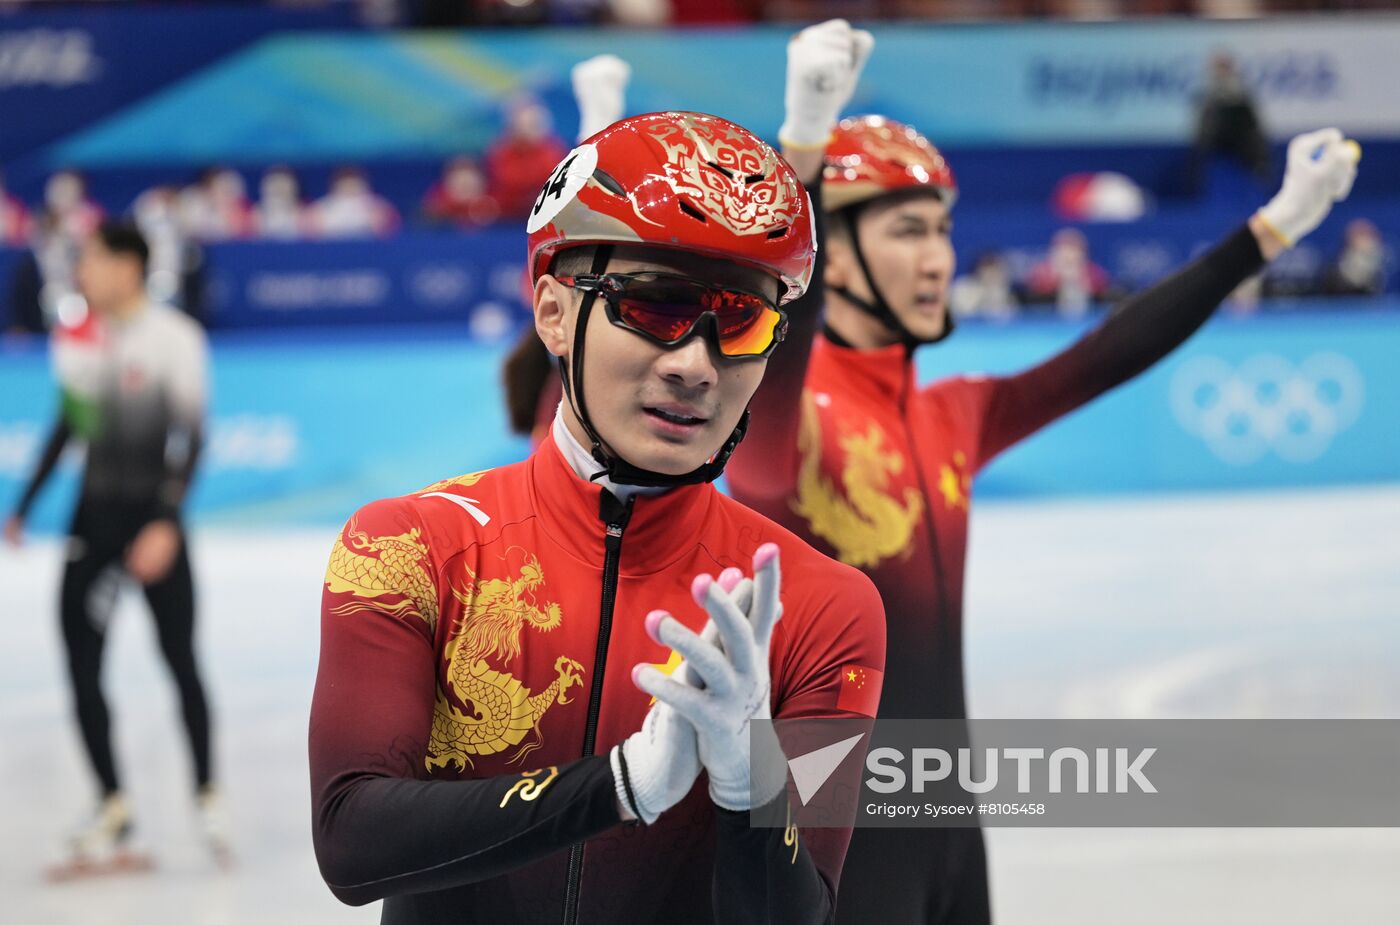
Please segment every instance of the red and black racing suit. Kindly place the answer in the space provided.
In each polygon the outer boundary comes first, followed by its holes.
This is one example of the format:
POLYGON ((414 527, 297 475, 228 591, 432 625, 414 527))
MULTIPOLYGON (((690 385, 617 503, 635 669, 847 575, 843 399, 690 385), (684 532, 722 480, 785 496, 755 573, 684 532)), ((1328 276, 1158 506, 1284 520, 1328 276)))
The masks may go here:
POLYGON ((673 669, 670 651, 646 636, 645 614, 661 607, 697 631, 706 617, 689 596, 692 577, 734 566, 747 570, 760 543, 777 542, 782 554, 784 614, 770 649, 774 718, 853 717, 873 714, 878 697, 847 697, 848 676, 877 678, 884 665, 885 634, 879 598, 868 578, 817 553, 789 533, 704 483, 626 501, 576 475, 551 436, 521 463, 449 480, 404 497, 371 503, 353 516, 334 546, 325 581, 320 664, 311 716, 310 753, 315 848, 323 876, 337 897, 355 905, 383 898, 385 923, 824 922, 830 920, 850 829, 802 830, 795 850, 782 829, 750 828, 747 815, 716 809, 703 776, 687 797, 650 826, 622 825, 608 751, 640 727, 650 701, 629 679, 639 661, 673 669))
MULTIPOLYGON (((818 334, 823 300, 821 245, 812 287, 790 310, 791 328, 785 343, 773 355, 753 404, 753 424, 726 469, 731 494, 835 558, 861 569, 873 579, 885 605, 888 626, 887 665, 880 718, 964 718, 963 639, 963 585, 972 480, 998 453, 1148 368, 1194 334, 1233 289, 1263 265, 1256 239, 1243 227, 1160 283, 1120 304, 1102 323, 1065 350, 1029 370, 1011 376, 958 376, 919 386, 908 348, 853 349, 828 329, 818 334)), ((978 829, 859 829, 853 835, 841 897, 841 922, 984 922, 990 919, 984 852, 978 829)))

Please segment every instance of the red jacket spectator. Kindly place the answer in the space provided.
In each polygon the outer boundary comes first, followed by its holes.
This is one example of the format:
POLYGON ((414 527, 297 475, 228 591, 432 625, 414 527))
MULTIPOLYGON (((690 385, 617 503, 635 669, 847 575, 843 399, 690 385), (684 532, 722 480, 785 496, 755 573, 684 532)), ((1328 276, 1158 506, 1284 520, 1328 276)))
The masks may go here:
POLYGON ((31 219, 27 208, 22 201, 12 195, 5 189, 3 176, 0 176, 0 246, 22 246, 28 241, 31 224, 31 219))
POLYGON ((466 226, 476 226, 488 224, 496 220, 502 210, 496 200, 486 193, 486 181, 475 161, 465 157, 456 157, 447 163, 441 179, 425 194, 422 209, 424 219, 433 223, 448 223, 466 226))
POLYGON ((505 134, 491 146, 486 157, 487 171, 491 179, 491 195, 500 206, 502 218, 522 218, 530 211, 544 181, 567 153, 568 149, 552 132, 548 111, 537 102, 532 100, 516 103, 509 112, 505 134))
POLYGON ((1025 284, 1029 300, 1054 303, 1062 314, 1075 315, 1087 311, 1091 303, 1108 297, 1111 281, 1108 273, 1090 258, 1086 237, 1076 229, 1060 229, 1052 238, 1050 249, 1046 258, 1033 267, 1025 284))

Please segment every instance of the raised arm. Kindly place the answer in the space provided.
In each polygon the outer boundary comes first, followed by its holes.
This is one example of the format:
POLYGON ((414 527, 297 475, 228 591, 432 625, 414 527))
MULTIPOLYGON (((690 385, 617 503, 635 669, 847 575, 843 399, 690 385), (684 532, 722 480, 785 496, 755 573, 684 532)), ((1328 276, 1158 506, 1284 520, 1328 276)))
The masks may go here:
POLYGON ((1290 145, 1287 175, 1278 195, 1220 243, 1161 282, 1121 303, 1100 325, 1062 352, 1022 374, 979 382, 986 406, 979 450, 979 466, 1048 423, 1148 369, 1194 334, 1237 286, 1322 222, 1334 203, 1347 197, 1354 179, 1359 149, 1334 128, 1297 136, 1290 145))
POLYGON ((786 118, 779 132, 782 152, 810 193, 816 227, 817 255, 811 283, 804 296, 785 307, 790 322, 784 343, 770 356, 763 380, 752 402, 751 422, 746 436, 726 466, 728 479, 739 497, 787 497, 795 486, 800 462, 798 443, 802 396, 813 338, 820 326, 825 295, 825 223, 822 208, 821 183, 825 149, 841 111, 850 98, 875 39, 867 32, 852 29, 845 20, 832 20, 799 32, 789 43, 785 99, 786 118))

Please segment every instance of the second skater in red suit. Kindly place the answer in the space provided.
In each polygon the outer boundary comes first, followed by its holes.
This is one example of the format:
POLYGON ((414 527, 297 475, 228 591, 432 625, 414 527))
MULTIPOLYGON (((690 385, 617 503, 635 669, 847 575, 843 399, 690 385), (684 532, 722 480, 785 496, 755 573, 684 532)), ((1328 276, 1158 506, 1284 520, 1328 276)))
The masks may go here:
MULTIPOLYGON (((776 355, 753 406, 762 411, 727 471, 733 495, 874 579, 887 610, 889 657, 880 717, 959 719, 966 716, 962 665, 964 563, 973 477, 1000 452, 1146 369, 1184 342, 1240 283, 1316 226, 1351 187, 1358 151, 1335 128, 1302 135, 1290 145, 1286 178, 1278 195, 1212 248, 1155 286, 1122 302, 1096 329, 1040 365, 1012 376, 958 376, 922 386, 915 380, 914 351, 950 333, 946 299, 955 268, 951 212, 957 190, 951 168, 935 147, 913 129, 873 115, 835 124, 835 109, 793 103, 816 94, 837 103, 868 51, 868 39, 838 21, 804 30, 789 47, 788 124, 781 136, 800 177, 815 178, 811 146, 826 149, 822 198, 829 247, 822 245, 815 283, 793 309, 789 348, 776 355), (827 116, 799 138, 790 130, 804 111, 827 116)), ((976 923, 990 920, 983 852, 978 829, 860 829, 853 836, 840 912, 841 921, 976 923)))

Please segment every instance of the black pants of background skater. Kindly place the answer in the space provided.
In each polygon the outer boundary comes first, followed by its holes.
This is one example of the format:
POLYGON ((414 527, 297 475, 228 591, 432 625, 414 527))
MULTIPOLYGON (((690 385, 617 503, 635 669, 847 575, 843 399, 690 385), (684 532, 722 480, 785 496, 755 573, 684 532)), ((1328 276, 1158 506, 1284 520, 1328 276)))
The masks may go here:
MULTIPOLYGON (((68 542, 68 554, 62 582, 60 614, 75 708, 84 744, 105 796, 120 790, 112 749, 110 715, 101 687, 101 668, 108 620, 115 602, 116 578, 123 574, 126 551, 141 529, 152 520, 153 504, 84 499, 75 515, 68 542)), ((210 722, 205 693, 194 655, 194 591, 184 532, 181 528, 180 547, 170 570, 160 581, 141 587, 154 619, 161 651, 177 686, 194 765, 195 783, 202 788, 210 783, 210 722)))

